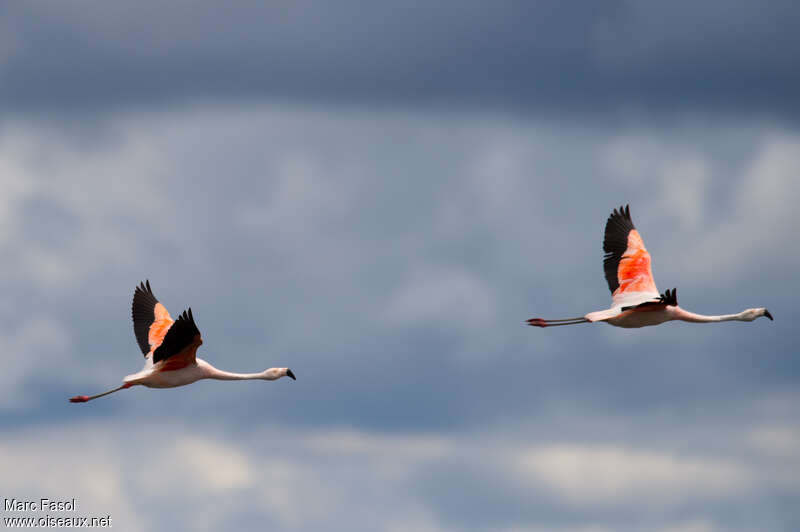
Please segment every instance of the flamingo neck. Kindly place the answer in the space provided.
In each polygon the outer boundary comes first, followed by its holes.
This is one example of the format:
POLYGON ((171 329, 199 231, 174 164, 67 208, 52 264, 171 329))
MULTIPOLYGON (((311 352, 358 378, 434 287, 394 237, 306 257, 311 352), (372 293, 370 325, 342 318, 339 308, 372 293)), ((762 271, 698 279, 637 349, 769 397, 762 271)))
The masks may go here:
POLYGON ((266 374, 265 372, 253 373, 237 373, 220 370, 214 367, 210 367, 206 378, 221 380, 251 380, 258 379, 271 380, 266 374))
POLYGON ((261 372, 255 373, 237 373, 225 371, 216 368, 207 362, 201 359, 197 359, 197 366, 199 366, 202 375, 200 378, 223 380, 265 380, 269 381, 276 380, 284 376, 289 376, 294 377, 289 368, 269 368, 261 372))
POLYGON ((745 312, 735 314, 717 315, 703 315, 690 312, 678 307, 675 310, 675 319, 688 322, 701 323, 732 321, 748 321, 744 316, 745 312))

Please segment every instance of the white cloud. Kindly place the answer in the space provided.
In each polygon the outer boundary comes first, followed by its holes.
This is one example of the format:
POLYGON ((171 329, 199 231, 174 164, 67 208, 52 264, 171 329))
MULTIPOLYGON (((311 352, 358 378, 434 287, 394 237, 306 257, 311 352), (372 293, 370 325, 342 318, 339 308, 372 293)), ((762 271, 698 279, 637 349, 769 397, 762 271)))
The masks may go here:
POLYGON ((424 529, 436 529, 433 513, 412 496, 408 499, 383 500, 388 493, 399 494, 398 488, 424 470, 426 462, 440 458, 450 444, 435 437, 389 436, 351 431, 306 431, 256 430, 236 439, 209 435, 209 427, 195 428, 134 421, 102 421, 13 432, 0 445, 0 466, 3 470, 0 486, 4 496, 22 498, 57 497, 76 498, 82 515, 111 514, 115 528, 125 530, 158 528, 176 518, 175 528, 189 530, 214 530, 247 514, 280 529, 316 530, 325 529, 391 530, 411 521, 424 529), (405 475, 385 475, 386 470, 409 470, 405 475))
POLYGON ((613 532, 619 532, 619 531, 609 527, 598 524, 594 525, 590 524, 586 525, 564 525, 548 524, 547 526, 518 526, 502 529, 505 532, 613 532))
POLYGON ((383 525, 382 530, 385 532, 406 532, 412 530, 416 532, 439 532, 451 529, 443 525, 437 524, 436 516, 430 513, 421 511, 410 511, 401 517, 389 520, 383 525))
POLYGON ((349 205, 351 192, 347 181, 322 168, 312 155, 307 153, 280 154, 271 161, 264 177, 270 182, 269 190, 260 197, 247 199, 235 212, 236 221, 245 228, 270 235, 282 235, 304 242, 322 219, 344 213, 349 205))
POLYGON ((692 499, 718 499, 751 489, 753 484, 747 470, 735 464, 716 459, 701 459, 660 452, 609 446, 591 446, 566 444, 541 447, 523 451, 517 458, 518 466, 567 500, 578 505, 649 503, 670 504, 692 499))
POLYGON ((6 124, 0 136, 0 198, 0 249, 16 266, 14 274, 33 282, 50 287, 85 279, 100 270, 132 262, 146 233, 170 234, 169 210, 157 181, 163 178, 165 166, 155 142, 144 133, 122 120, 110 126, 107 138, 98 144, 87 144, 62 131, 52 131, 41 125, 6 124))
POLYGON ((494 141, 479 151, 473 165, 472 183, 477 196, 481 199, 492 212, 500 214, 506 211, 509 207, 522 199, 519 195, 525 170, 524 165, 528 153, 512 139, 507 138, 502 141, 494 141))
POLYGON ((446 438, 426 435, 411 436, 405 435, 389 435, 355 431, 334 430, 310 435, 306 440, 306 447, 317 453, 335 455, 353 455, 361 457, 369 456, 379 460, 390 458, 415 461, 440 458, 451 452, 450 443, 446 438))
POLYGON ((704 220, 704 210, 707 199, 706 195, 712 172, 711 162, 699 147, 683 146, 681 141, 675 142, 674 138, 660 138, 647 131, 639 131, 610 139, 601 153, 601 161, 609 173, 611 180, 643 194, 645 201, 634 206, 634 211, 646 211, 651 218, 654 214, 672 224, 678 224, 680 229, 694 228, 704 220))
POLYGON ((766 425, 754 428, 747 436, 747 439, 754 448, 761 452, 775 457, 791 459, 800 461, 800 427, 795 427, 783 425, 766 425))
POLYGON ((29 401, 37 401, 37 395, 29 392, 37 379, 55 379, 60 373, 59 368, 67 359, 67 354, 71 346, 71 336, 61 322, 53 318, 41 316, 26 319, 13 328, 6 326, 0 333, 0 350, 3 354, 3 370, 0 374, 0 410, 26 410, 34 406, 29 401))
MULTIPOLYGON (((87 425, 66 429, 62 427, 38 429, 26 434, 6 433, 0 447, 0 467, 3 471, 0 481, 0 488, 4 496, 38 501, 42 497, 60 500, 76 499, 76 517, 111 515, 113 527, 124 530, 145 528, 145 520, 139 518, 135 502, 130 497, 129 487, 125 485, 125 436, 119 432, 115 435, 106 435, 87 425)), ((17 514, 24 517, 32 514, 17 514)))
MULTIPOLYGON (((160 449, 154 460, 154 466, 166 477, 172 476, 184 479, 182 483, 188 481, 192 489, 201 489, 214 493, 244 488, 252 484, 255 479, 250 461, 234 446, 218 441, 193 437, 183 437, 160 449)), ((172 489, 187 489, 180 485, 167 487, 162 479, 151 486, 151 492, 167 494, 172 489)))
POLYGON ((716 528, 706 520, 699 519, 675 524, 671 524, 657 529, 657 532, 713 532, 718 529, 716 528))
POLYGON ((762 140, 756 153, 739 175, 730 176, 731 199, 723 219, 698 228, 685 255, 692 259, 683 261, 683 270, 691 274, 730 280, 743 272, 750 272, 748 278, 754 278, 756 271, 763 269, 765 261, 771 263, 770 270, 785 273, 800 264, 800 249, 791 243, 796 241, 797 204, 800 200, 800 187, 797 182, 796 168, 800 167, 800 137, 786 134, 772 134, 762 140))
POLYGON ((430 267, 414 272, 411 276, 391 297, 386 310, 386 317, 391 321, 403 324, 438 323, 447 323, 462 327, 471 327, 489 323, 494 316, 495 306, 490 290, 482 280, 462 268, 442 268, 430 267))
POLYGON ((0 489, 10 497, 75 496, 82 511, 91 514, 111 514, 118 529, 143 529, 167 523, 179 530, 213 530, 241 519, 287 530, 349 529, 394 531, 408 525, 421 530, 459 530, 458 518, 432 494, 438 485, 453 490, 462 507, 485 504, 480 486, 461 483, 448 488, 451 474, 457 471, 472 479, 482 478, 500 492, 524 494, 533 486, 538 500, 549 491, 548 506, 562 502, 574 517, 571 524, 540 521, 535 512, 527 517, 505 515, 508 509, 486 507, 493 529, 516 530, 598 531, 620 529, 591 510, 634 508, 641 523, 653 530, 695 532, 715 530, 707 517, 688 518, 679 504, 736 503, 749 493, 786 486, 771 476, 771 468, 740 454, 747 445, 707 458, 699 454, 675 453, 648 446, 602 444, 580 437, 564 443, 531 446, 525 434, 453 434, 368 431, 355 429, 299 429, 252 427, 234 434, 203 422, 169 423, 132 419, 124 421, 100 420, 9 431, 0 447, 0 489), (192 509, 176 514, 176 508, 192 509))
POLYGON ((641 221, 645 212, 648 219, 659 221, 662 241, 652 242, 655 231, 642 230, 648 248, 673 251, 654 255, 656 275, 663 271, 698 280, 730 280, 763 264, 765 257, 782 269, 800 263, 800 251, 793 245, 797 216, 795 207, 800 199, 800 188, 797 184, 795 170, 800 164, 800 139, 794 134, 766 127, 746 134, 747 141, 729 139, 732 145, 740 144, 748 148, 729 155, 744 161, 744 166, 731 168, 728 160, 711 155, 712 151, 697 142, 715 133, 707 129, 687 127, 686 138, 682 139, 649 131, 638 131, 634 134, 624 134, 609 141, 602 153, 602 161, 612 179, 638 195, 643 194, 645 199, 635 206, 636 220, 641 221))

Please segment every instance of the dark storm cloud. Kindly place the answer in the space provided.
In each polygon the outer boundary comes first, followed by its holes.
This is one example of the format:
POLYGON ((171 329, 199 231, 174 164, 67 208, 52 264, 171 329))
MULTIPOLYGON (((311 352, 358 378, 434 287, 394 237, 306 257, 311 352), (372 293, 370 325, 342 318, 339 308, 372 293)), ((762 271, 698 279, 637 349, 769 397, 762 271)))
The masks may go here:
POLYGON ((366 2, 237 3, 224 5, 198 2, 141 3, 82 2, 6 3, 0 12, 0 99, 5 110, 23 111, 38 108, 79 108, 180 101, 193 98, 277 98, 363 104, 446 104, 492 108, 507 107, 556 112, 619 109, 669 110, 718 109, 739 112, 795 113, 800 76, 793 64, 800 50, 800 37, 795 30, 800 17, 800 6, 793 2, 704 3, 552 2, 487 4, 483 2, 406 2, 389 5, 366 2))

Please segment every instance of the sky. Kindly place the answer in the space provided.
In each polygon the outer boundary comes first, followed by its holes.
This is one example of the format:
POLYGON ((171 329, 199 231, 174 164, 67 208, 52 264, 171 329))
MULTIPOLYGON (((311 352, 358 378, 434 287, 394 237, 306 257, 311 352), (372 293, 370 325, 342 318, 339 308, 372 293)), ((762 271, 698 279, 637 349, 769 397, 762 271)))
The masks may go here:
MULTIPOLYGON (((798 6, 796 2, 513 2, 312 2, 273 3, 145 2, 123 4, 94 1, 0 3, 0 292, 0 423, 0 499, 76 499, 75 512, 49 512, 56 517, 110 516, 116 530, 457 531, 654 532, 793 531, 800 527, 800 371, 791 309, 800 271, 800 105, 798 6), (603 224, 613 208, 627 204, 650 253, 658 289, 677 287, 680 306, 699 313, 722 314, 766 306, 776 319, 701 325, 678 322, 630 331, 599 324, 538 330, 524 325, 528 317, 567 318, 610 306, 602 268, 603 224), (298 381, 214 382, 164 390, 137 387, 82 405, 66 398, 108 390, 142 367, 130 320, 132 289, 145 278, 174 317, 190 305, 204 341, 197 355, 225 370, 248 372, 288 365, 298 381)), ((47 515, 3 510, 2 517, 47 515)))

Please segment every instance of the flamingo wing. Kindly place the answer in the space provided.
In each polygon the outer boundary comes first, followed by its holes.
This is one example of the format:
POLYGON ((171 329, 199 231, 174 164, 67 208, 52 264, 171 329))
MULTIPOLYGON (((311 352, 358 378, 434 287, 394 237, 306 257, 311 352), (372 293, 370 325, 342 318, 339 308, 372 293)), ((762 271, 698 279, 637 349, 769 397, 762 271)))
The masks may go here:
POLYGON ((620 310, 623 311, 634 309, 642 309, 646 307, 657 307, 661 309, 665 308, 667 306, 678 306, 676 291, 676 287, 671 290, 667 289, 665 293, 660 294, 658 300, 649 300, 642 303, 621 308, 620 310))
POLYGON ((635 228, 630 215, 629 206, 613 210, 606 223, 603 247, 605 254, 603 263, 605 276, 612 296, 614 306, 634 306, 660 297, 653 278, 651 268, 651 259, 638 232, 635 228))
POLYGON ((160 371, 168 371, 183 368, 196 362, 196 351, 202 343, 201 334, 194 321, 190 307, 178 317, 168 330, 159 346, 153 350, 153 364, 163 362, 160 371))
POLYGON ((136 287, 133 298, 132 309, 132 315, 134 331, 138 345, 145 357, 162 343, 165 335, 173 322, 166 308, 155 297, 147 280, 136 287))

